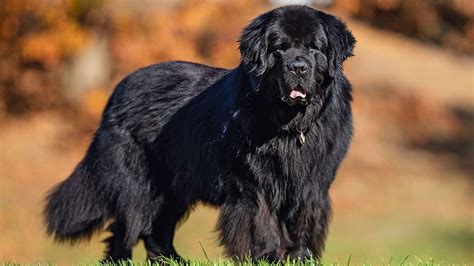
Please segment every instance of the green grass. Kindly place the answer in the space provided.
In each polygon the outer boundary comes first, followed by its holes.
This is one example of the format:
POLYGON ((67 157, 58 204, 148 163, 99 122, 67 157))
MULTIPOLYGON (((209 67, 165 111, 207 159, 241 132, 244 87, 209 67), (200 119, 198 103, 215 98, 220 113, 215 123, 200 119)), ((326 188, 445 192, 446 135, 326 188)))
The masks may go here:
MULTIPOLYGON (((271 263, 266 260, 252 261, 251 259, 247 259, 240 261, 234 261, 226 259, 220 259, 212 261, 208 259, 203 261, 204 260, 190 259, 185 261, 185 262, 163 257, 153 262, 149 261, 141 262, 130 260, 126 260, 115 263, 103 263, 95 261, 85 262, 76 265, 116 266, 147 266, 164 265, 177 266, 181 265, 192 266, 250 266, 254 265, 259 266, 294 266, 347 266, 356 265, 369 266, 373 265, 396 266, 425 266, 458 265, 471 265, 465 262, 453 263, 448 263, 440 261, 436 261, 434 258, 423 259, 416 256, 407 256, 399 260, 391 258, 387 260, 381 258, 377 261, 373 261, 353 262, 350 255, 346 261, 318 261, 311 258, 300 261, 287 259, 285 262, 271 263)), ((21 264, 14 262, 2 262, 1 266, 16 266, 21 264)), ((50 262, 43 263, 38 262, 27 265, 50 265, 52 266, 57 264, 50 262)))

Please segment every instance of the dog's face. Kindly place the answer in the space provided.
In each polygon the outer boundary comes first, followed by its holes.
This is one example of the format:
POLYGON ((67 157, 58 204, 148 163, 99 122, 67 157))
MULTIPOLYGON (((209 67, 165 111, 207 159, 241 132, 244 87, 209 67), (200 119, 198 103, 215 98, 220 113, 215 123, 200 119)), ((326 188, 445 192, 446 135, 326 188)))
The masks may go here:
POLYGON ((290 12, 286 12, 281 20, 277 21, 277 26, 269 28, 269 39, 267 53, 268 59, 267 81, 272 81, 279 90, 280 99, 286 102, 290 105, 294 105, 298 104, 305 105, 312 101, 316 95, 324 79, 324 72, 328 67, 328 59, 323 49, 327 46, 327 38, 321 26, 310 20, 312 18, 294 16, 290 12))
POLYGON ((322 103, 325 93, 324 84, 328 84, 329 80, 341 73, 342 62, 351 55, 355 40, 344 24, 332 16, 305 6, 288 6, 273 10, 258 17, 245 29, 240 40, 240 47, 242 55, 242 63, 266 90, 271 90, 266 94, 274 95, 284 102, 291 106, 298 105, 307 105, 314 101, 322 103))

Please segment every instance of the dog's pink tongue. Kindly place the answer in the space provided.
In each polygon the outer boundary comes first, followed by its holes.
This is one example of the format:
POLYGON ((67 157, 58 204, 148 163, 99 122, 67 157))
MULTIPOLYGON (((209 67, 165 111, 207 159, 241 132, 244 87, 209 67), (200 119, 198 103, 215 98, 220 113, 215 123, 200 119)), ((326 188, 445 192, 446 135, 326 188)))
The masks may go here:
POLYGON ((292 90, 290 93, 290 98, 294 99, 298 97, 305 98, 306 96, 306 94, 297 90, 292 90))

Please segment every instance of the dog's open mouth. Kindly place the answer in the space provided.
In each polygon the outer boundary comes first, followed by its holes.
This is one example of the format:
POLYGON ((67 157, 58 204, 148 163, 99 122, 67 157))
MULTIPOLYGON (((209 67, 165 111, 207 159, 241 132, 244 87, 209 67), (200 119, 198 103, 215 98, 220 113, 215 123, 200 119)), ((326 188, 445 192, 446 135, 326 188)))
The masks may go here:
POLYGON ((303 88, 299 85, 296 85, 291 91, 289 95, 290 98, 292 99, 296 99, 300 98, 302 99, 306 98, 306 93, 303 88))

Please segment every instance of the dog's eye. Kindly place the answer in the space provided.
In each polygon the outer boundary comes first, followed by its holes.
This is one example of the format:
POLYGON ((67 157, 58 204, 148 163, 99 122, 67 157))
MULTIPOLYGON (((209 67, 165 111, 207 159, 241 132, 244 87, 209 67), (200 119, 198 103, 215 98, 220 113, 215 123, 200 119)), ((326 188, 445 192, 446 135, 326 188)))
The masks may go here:
POLYGON ((271 53, 278 57, 282 55, 282 54, 285 50, 280 47, 274 47, 276 48, 272 49, 271 53))
POLYGON ((276 48, 273 49, 269 52, 275 56, 280 57, 283 51, 283 50, 276 48))
POLYGON ((280 43, 275 46, 274 49, 277 53, 281 53, 285 51, 290 48, 290 45, 288 43, 282 42, 284 43, 280 43))

